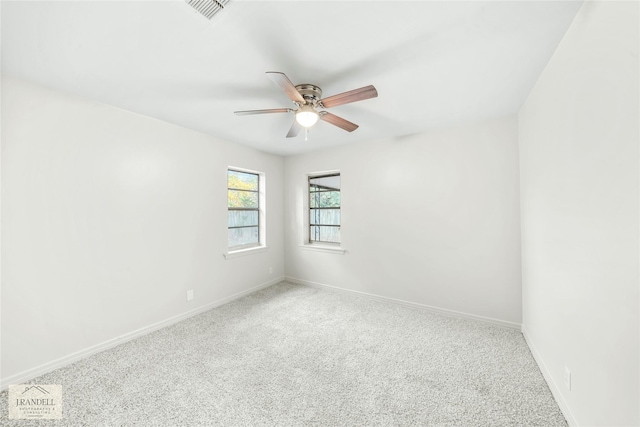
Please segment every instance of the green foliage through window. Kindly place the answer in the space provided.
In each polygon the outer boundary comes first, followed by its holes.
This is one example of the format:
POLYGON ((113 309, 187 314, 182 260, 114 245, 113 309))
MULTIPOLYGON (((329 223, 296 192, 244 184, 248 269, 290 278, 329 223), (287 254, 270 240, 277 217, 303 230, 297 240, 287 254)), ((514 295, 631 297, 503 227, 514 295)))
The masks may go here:
POLYGON ((260 225, 259 216, 259 180, 260 176, 257 174, 232 170, 228 170, 228 244, 229 248, 238 248, 259 245, 259 229, 260 225))

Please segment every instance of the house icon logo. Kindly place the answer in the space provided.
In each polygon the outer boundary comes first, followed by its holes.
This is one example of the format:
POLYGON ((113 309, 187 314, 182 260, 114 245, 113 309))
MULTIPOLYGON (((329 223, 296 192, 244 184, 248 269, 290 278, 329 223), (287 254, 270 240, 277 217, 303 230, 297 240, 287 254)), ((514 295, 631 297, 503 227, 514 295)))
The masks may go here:
POLYGON ((62 386, 55 384, 42 385, 38 384, 24 384, 20 385, 11 385, 9 389, 8 397, 9 419, 58 419, 62 418, 62 386))
POLYGON ((50 394, 50 392, 46 390, 43 386, 37 385, 27 385, 29 386, 25 386, 25 390, 21 393, 24 394, 25 394, 30 391, 35 389, 35 390, 39 391, 43 394, 50 394))

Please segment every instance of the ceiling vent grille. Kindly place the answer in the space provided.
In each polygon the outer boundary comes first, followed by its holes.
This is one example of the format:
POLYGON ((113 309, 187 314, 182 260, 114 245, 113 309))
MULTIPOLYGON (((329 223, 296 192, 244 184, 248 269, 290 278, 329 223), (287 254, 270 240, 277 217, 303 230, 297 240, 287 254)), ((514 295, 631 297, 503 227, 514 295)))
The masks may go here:
POLYGON ((204 16, 208 19, 212 19, 215 14, 224 8, 224 6, 231 0, 184 0, 198 12, 204 16))

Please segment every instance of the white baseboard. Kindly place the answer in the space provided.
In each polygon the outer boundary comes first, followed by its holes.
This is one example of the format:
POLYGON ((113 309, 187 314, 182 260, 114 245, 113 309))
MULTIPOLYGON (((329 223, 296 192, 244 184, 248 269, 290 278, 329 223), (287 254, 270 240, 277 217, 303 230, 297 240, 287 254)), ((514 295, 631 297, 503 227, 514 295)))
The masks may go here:
POLYGON ((522 325, 522 332, 526 342, 541 372, 549 387, 551 392, 562 412, 569 426, 571 427, 580 425, 577 422, 563 396, 558 386, 551 375, 550 372, 527 331, 525 325, 522 325))
POLYGON ((488 317, 450 310, 412 302, 359 291, 342 288, 292 277, 286 275, 285 280, 294 283, 347 294, 355 295, 379 301, 389 302, 401 305, 447 316, 478 321, 510 329, 521 330, 521 324, 488 317))
POLYGON ((152 332, 174 324, 222 305, 278 283, 286 279, 283 277, 279 277, 246 290, 218 300, 178 315, 174 316, 120 336, 46 363, 0 380, 0 391, 7 389, 10 385, 23 383, 42 375, 65 366, 92 355, 124 343, 152 332))

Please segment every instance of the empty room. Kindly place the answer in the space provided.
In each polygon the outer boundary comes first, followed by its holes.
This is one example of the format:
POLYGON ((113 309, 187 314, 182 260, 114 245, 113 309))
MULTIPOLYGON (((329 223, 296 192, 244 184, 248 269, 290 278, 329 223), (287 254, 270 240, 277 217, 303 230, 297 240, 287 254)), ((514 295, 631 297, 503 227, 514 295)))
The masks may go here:
POLYGON ((18 426, 640 426, 640 3, 636 1, 282 1, 226 0, 74 1, 0 1, 1 87, 0 425, 18 426))

